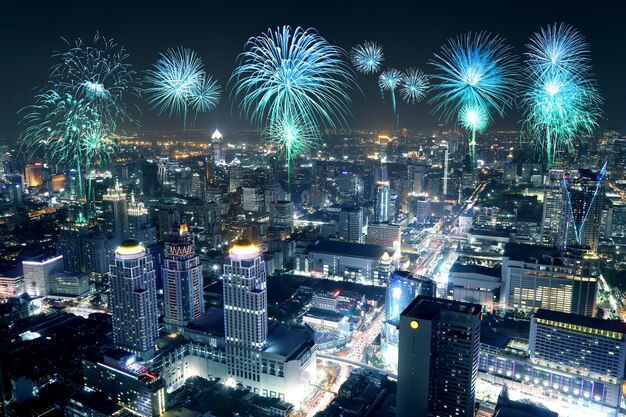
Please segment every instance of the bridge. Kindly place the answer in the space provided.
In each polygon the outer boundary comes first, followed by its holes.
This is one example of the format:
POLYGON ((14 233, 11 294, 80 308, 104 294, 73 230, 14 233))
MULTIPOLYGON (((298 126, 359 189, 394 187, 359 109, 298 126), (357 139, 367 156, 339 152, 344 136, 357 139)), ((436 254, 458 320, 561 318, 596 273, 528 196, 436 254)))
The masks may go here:
POLYGON ((321 354, 317 353, 317 358, 326 360, 334 362, 347 364, 352 366, 364 368, 384 373, 391 379, 397 380, 397 375, 383 369, 378 368, 358 361, 332 355, 321 354))

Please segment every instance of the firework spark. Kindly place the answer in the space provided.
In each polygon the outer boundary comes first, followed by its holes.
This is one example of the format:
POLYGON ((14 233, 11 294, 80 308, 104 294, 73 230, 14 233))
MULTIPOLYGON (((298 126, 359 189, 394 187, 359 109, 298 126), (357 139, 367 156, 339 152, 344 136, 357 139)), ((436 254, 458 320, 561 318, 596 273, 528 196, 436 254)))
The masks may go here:
POLYGON ((401 93, 404 101, 411 105, 419 102, 426 97, 426 95, 430 87, 429 78, 424 72, 419 69, 410 68, 403 74, 402 79, 401 93))
POLYGON ((352 48, 350 55, 352 63, 356 69, 358 71, 365 74, 372 74, 378 72, 384 60, 383 48, 380 44, 371 41, 367 41, 362 44, 360 44, 352 48))
POLYGON ((394 68, 389 68, 381 73, 378 80, 379 86, 382 94, 385 91, 390 91, 392 99, 392 105, 395 116, 396 114, 396 105, 395 90, 401 86, 402 80, 402 73, 398 70, 394 68))

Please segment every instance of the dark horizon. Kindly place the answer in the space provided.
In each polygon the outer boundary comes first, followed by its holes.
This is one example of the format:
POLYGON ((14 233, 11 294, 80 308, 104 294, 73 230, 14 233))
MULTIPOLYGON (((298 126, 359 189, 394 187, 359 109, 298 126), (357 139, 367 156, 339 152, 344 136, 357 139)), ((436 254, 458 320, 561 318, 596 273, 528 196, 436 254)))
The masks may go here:
MULTIPOLYGON (((13 135, 18 129, 18 111, 31 103, 36 89, 44 86, 53 61, 50 54, 67 46, 62 38, 71 42, 75 39, 91 40, 96 32, 125 46, 130 55, 129 61, 141 75, 167 47, 182 46, 196 50, 203 59, 206 71, 216 77, 222 87, 222 100, 215 111, 198 115, 196 129, 208 130, 218 126, 225 131, 250 127, 231 106, 227 81, 248 38, 283 24, 314 28, 329 41, 347 50, 366 39, 382 43, 385 54, 383 68, 394 67, 402 70, 415 66, 429 73, 433 69, 427 62, 448 38, 469 31, 495 32, 505 38, 519 57, 529 36, 542 27, 555 22, 564 22, 574 26, 585 36, 590 46, 594 71, 604 102, 600 127, 626 131, 626 104, 620 93, 626 92, 626 78, 622 76, 622 69, 626 64, 626 34, 618 30, 626 11, 626 5, 607 1, 599 1, 593 7, 568 4, 566 8, 560 4, 531 1, 515 7, 500 2, 416 4, 412 3, 391 8, 387 16, 381 8, 366 8, 360 3, 319 2, 306 8, 286 2, 263 4, 236 1, 211 7, 207 4, 179 5, 177 9, 109 2, 96 12, 82 3, 45 3, 36 7, 12 3, 6 6, 0 33, 4 41, 4 64, 0 70, 6 85, 0 99, 0 134, 13 135)), ((391 126, 393 116, 389 102, 383 105, 374 75, 359 75, 357 81, 364 94, 352 91, 352 116, 349 127, 353 129, 384 129, 391 126)), ((398 104, 399 127, 414 130, 429 130, 437 126, 439 120, 431 114, 430 107, 425 101, 416 105, 398 104)), ((159 115, 140 99, 140 125, 147 130, 175 130, 182 128, 182 118, 159 115)), ((508 110, 506 119, 496 119, 490 130, 519 129, 520 111, 508 110)))

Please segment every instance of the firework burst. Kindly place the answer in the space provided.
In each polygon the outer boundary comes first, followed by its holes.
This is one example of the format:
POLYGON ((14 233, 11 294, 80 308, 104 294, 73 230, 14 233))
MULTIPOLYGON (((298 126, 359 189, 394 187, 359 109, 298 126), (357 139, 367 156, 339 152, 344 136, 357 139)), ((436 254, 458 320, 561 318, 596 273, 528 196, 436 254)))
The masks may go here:
MULTIPOLYGON (((476 109, 481 108, 487 115, 487 120, 491 122, 493 111, 502 117, 506 108, 511 106, 517 83, 516 78, 516 63, 511 53, 511 48, 505 44, 501 38, 485 33, 468 33, 448 41, 435 56, 431 63, 439 72, 431 77, 434 81, 433 89, 436 93, 430 101, 434 105, 434 112, 439 113, 445 122, 455 119, 457 123, 465 125, 460 118, 461 110, 465 107, 476 109)), ((475 135, 476 131, 472 128, 472 137, 470 155, 475 155, 475 135)))
POLYGON ((381 73, 378 80, 379 87, 382 94, 385 91, 390 91, 392 100, 392 105, 395 116, 396 114, 396 103, 395 92, 400 86, 402 82, 402 73, 398 70, 394 68, 389 68, 381 73))
POLYGON ((187 115, 190 108, 195 111, 194 122, 199 112, 208 112, 213 110, 219 102, 221 97, 221 91, 219 86, 212 76, 206 74, 203 68, 203 62, 196 52, 186 48, 179 47, 175 49, 171 48, 162 53, 152 69, 148 71, 145 80, 148 86, 145 90, 150 105, 161 114, 167 112, 169 117, 183 113, 183 128, 187 128, 187 115))
POLYGON ((79 39, 73 43, 67 51, 54 53, 53 57, 58 59, 58 63, 52 67, 48 84, 34 99, 34 104, 20 111, 23 115, 21 122, 23 129, 20 135, 22 145, 32 157, 38 153, 56 162, 75 167, 78 175, 78 183, 79 199, 89 199, 89 188, 85 194, 83 188, 82 177, 88 172, 92 164, 108 161, 116 149, 116 145, 112 138, 122 122, 132 122, 132 118, 124 100, 130 95, 138 95, 139 90, 134 71, 126 61, 128 55, 123 47, 119 46, 112 41, 96 35, 92 46, 79 39))
POLYGON ((591 62, 588 46, 581 34, 570 26, 563 24, 554 24, 531 36, 525 61, 522 105, 524 110, 523 128, 539 148, 543 149, 549 167, 553 167, 557 152, 565 150, 572 150, 575 141, 584 135, 592 133, 597 126, 597 120, 600 116, 602 100, 595 81, 591 75, 591 62))
MULTIPOLYGON (((251 122, 257 124, 260 131, 284 131, 284 126, 305 126, 307 130, 313 129, 317 131, 322 127, 334 127, 344 124, 349 113, 350 98, 348 92, 355 84, 353 74, 346 61, 346 53, 340 48, 330 44, 313 29, 303 29, 299 27, 293 30, 288 26, 283 26, 274 31, 270 30, 258 36, 250 38, 238 59, 239 65, 231 76, 233 101, 238 101, 241 113, 251 122), (294 119, 296 114, 299 122, 294 119)), ((296 136, 296 140, 306 140, 305 136, 296 136)), ((288 152, 290 147, 284 147, 288 152)))
POLYGON ((419 69, 410 68, 403 74, 402 79, 401 93, 404 101, 411 105, 419 102, 426 97, 426 95, 430 87, 429 78, 424 72, 419 69))
POLYGON ((352 48, 350 55, 351 60, 353 65, 356 69, 358 71, 365 74, 373 74, 378 72, 384 60, 383 48, 380 44, 371 41, 367 41, 362 44, 360 44, 352 48))

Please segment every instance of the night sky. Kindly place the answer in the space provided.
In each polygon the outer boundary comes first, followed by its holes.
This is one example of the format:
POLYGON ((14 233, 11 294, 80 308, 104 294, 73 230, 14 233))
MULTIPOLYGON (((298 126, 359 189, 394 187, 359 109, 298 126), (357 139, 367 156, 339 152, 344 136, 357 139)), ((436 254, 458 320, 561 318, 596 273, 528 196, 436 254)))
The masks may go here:
MULTIPOLYGON (((380 1, 376 8, 368 2, 294 0, 290 2, 257 1, 247 2, 229 0, 194 2, 175 1, 141 4, 103 0, 78 2, 48 1, 44 3, 14 1, 0 9, 0 43, 2 62, 0 71, 3 87, 0 96, 0 134, 11 134, 18 130, 16 111, 32 102, 33 88, 44 86, 52 63, 51 52, 67 47, 61 37, 70 40, 80 37, 90 41, 96 31, 126 47, 130 55, 130 62, 143 74, 167 47, 183 46, 196 50, 203 59, 206 71, 217 77, 223 87, 235 66, 236 57, 249 37, 283 24, 316 28, 323 37, 347 50, 365 40, 377 40, 384 46, 385 58, 384 67, 392 66, 402 70, 412 66, 431 72, 433 67, 426 63, 449 37, 469 31, 487 31, 500 34, 521 54, 529 36, 543 25, 563 21, 574 26, 584 34, 591 46, 594 69, 605 103, 601 127, 626 131, 626 29, 626 1, 601 1, 571 2, 510 0, 494 2, 437 0, 404 2, 380 1)), ((358 75, 358 82, 365 95, 354 91, 351 128, 384 128, 391 125, 392 113, 388 98, 385 106, 377 89, 376 76, 358 75)), ((247 126, 231 108, 227 93, 215 112, 199 115, 196 128, 211 129, 216 125, 225 130, 247 126)), ((400 127, 429 130, 438 122, 430 113, 430 107, 424 103, 412 106, 401 103, 399 107, 400 127)), ((182 127, 182 119, 160 116, 140 100, 142 127, 149 129, 182 127)), ((507 118, 496 122, 494 128, 516 128, 520 114, 510 110, 507 118)))

